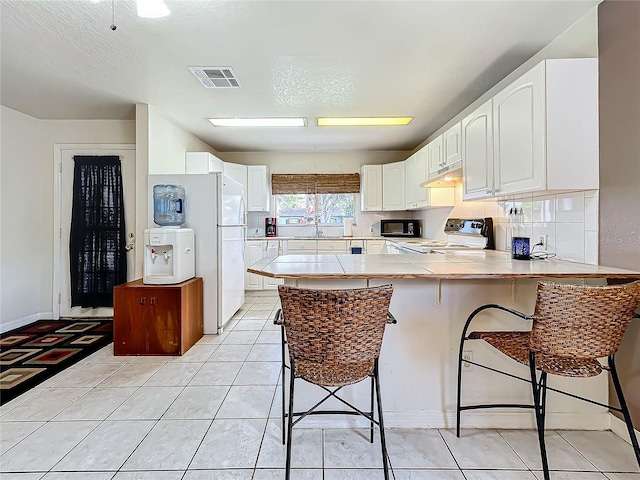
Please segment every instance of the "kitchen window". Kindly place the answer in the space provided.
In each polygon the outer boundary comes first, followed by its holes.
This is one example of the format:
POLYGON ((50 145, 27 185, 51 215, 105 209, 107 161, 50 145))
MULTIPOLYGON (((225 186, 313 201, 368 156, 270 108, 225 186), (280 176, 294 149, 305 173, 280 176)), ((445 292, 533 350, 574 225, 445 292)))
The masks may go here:
POLYGON ((342 225, 345 218, 355 220, 354 216, 356 199, 356 195, 349 193, 340 193, 338 194, 284 194, 276 195, 276 215, 278 219, 278 224, 285 225, 307 225, 311 224, 326 225, 342 225))
POLYGON ((272 179, 272 190, 275 200, 275 210, 279 225, 342 225, 345 219, 355 220, 360 183, 358 174, 327 174, 321 175, 305 174, 295 175, 273 174, 272 179))

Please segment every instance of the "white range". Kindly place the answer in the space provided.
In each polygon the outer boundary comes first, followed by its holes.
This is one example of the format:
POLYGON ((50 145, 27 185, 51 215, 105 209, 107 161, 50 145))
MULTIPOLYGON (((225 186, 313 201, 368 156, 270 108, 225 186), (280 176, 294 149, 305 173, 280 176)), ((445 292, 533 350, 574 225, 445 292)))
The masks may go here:
POLYGON ((436 253, 440 251, 453 250, 480 249, 495 249, 493 226, 492 218, 474 219, 463 219, 449 218, 445 225, 444 231, 447 235, 447 240, 436 240, 421 238, 412 238, 392 240, 399 253, 436 253))

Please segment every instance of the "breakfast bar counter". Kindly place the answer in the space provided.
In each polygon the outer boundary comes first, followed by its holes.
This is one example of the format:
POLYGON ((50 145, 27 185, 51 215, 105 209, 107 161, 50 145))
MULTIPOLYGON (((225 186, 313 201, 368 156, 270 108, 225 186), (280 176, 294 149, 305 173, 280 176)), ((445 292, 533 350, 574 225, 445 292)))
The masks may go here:
POLYGON ((270 277, 289 279, 445 279, 564 278, 640 278, 640 272, 631 271, 554 259, 513 260, 508 252, 489 250, 458 250, 432 254, 368 255, 327 254, 321 255, 288 255, 263 259, 248 268, 248 272, 270 277))
MULTIPOLYGON (((470 313, 481 305, 491 303, 501 304, 528 314, 533 313, 537 282, 541 280, 577 284, 604 284, 606 278, 625 279, 640 279, 640 272, 565 261, 551 258, 543 260, 512 260, 508 252, 483 250, 456 251, 428 254, 402 255, 290 255, 264 259, 249 267, 248 272, 281 279, 288 285, 310 288, 358 288, 391 283, 394 287, 390 310, 399 322, 386 328, 380 359, 380 371, 385 423, 391 427, 447 428, 455 426, 455 406, 458 344, 463 326, 470 313)), ((530 385, 475 367, 464 370, 463 403, 532 403, 530 385)), ((611 415, 601 407, 550 393, 546 420, 548 428, 605 429, 610 427, 611 415)), ((464 428, 534 428, 533 414, 527 410, 469 410, 463 417, 464 428)), ((606 375, 578 381, 556 377, 550 378, 549 384, 604 403, 609 399, 606 375)), ((530 330, 531 324, 499 311, 484 311, 474 322, 474 330, 530 330)), ((480 342, 467 342, 466 349, 475 362, 505 366, 502 354, 480 342)), ((323 426, 365 426, 359 419, 321 416, 307 421, 323 426)), ((347 400, 366 407, 369 393, 364 383, 350 387, 345 394, 347 400)), ((311 388, 300 388, 300 409, 312 406, 321 395, 311 388)), ((527 377, 528 367, 512 364, 510 373, 527 377)))

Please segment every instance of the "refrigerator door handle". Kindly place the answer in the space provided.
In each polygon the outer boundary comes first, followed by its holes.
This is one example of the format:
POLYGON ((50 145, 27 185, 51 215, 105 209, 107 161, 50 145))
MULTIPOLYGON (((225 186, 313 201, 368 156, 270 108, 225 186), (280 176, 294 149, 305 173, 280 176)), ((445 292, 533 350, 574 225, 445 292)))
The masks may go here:
POLYGON ((243 259, 244 259, 246 247, 248 230, 246 225, 244 226, 243 227, 243 240, 242 249, 243 259))

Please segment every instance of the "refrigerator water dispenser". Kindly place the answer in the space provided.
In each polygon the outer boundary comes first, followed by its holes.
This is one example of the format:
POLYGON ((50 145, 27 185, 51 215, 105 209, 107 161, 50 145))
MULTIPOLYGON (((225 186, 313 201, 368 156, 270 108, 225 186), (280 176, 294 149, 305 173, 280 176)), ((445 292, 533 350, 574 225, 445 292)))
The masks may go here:
POLYGON ((189 228, 169 228, 151 228, 144 231, 144 239, 145 247, 143 284, 177 284, 194 277, 195 273, 194 230, 189 228))

